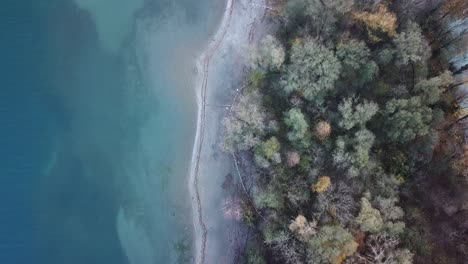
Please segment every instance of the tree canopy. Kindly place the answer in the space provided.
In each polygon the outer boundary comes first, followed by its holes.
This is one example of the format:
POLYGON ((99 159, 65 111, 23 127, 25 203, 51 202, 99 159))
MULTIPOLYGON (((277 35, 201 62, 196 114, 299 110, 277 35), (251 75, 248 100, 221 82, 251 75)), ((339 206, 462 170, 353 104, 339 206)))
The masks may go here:
POLYGON ((466 169, 468 148, 466 142, 466 109, 460 108, 463 94, 455 92, 463 83, 457 80, 467 67, 449 55, 456 49, 448 49, 454 40, 463 38, 460 20, 466 17, 455 9, 466 5, 463 1, 449 0, 431 2, 407 1, 287 0, 271 2, 270 19, 277 22, 277 32, 259 40, 253 51, 245 86, 225 121, 225 149, 234 152, 242 181, 240 191, 227 194, 243 202, 239 206, 242 218, 251 228, 245 259, 247 263, 295 264, 314 263, 413 263, 429 263, 436 259, 445 263, 457 263, 460 256, 468 257, 461 249, 468 248, 463 225, 463 205, 459 203, 468 186, 466 169))
POLYGON ((345 128, 343 129, 349 130, 356 126, 363 127, 377 112, 379 108, 376 103, 365 100, 361 103, 357 102, 356 98, 353 97, 349 98, 345 98, 338 106, 338 110, 341 115, 341 118, 339 122, 340 127, 345 128))
POLYGON ((296 40, 291 49, 290 63, 285 68, 285 72, 281 81, 282 89, 288 94, 295 92, 302 94, 307 100, 312 100, 317 96, 323 96, 324 92, 328 91, 334 88, 335 81, 338 79, 341 69, 341 65, 333 51, 318 43, 311 39, 307 39, 304 41, 300 40, 296 40))
POLYGON ((293 108, 286 112, 284 119, 285 124, 287 125, 290 130, 287 134, 287 138, 292 142, 298 142, 303 141, 308 131, 309 127, 304 115, 301 111, 301 110, 297 108, 293 108))
POLYGON ((423 104, 420 97, 412 97, 408 99, 393 99, 387 102, 384 112, 386 118, 385 125, 387 135, 390 140, 404 143, 412 140, 419 136, 423 136, 429 134, 429 125, 432 118, 432 110, 423 104))
POLYGON ((425 61, 428 57, 428 53, 429 49, 426 41, 418 24, 410 22, 404 31, 396 35, 394 42, 396 46, 398 56, 403 64, 415 63, 419 63, 425 61))

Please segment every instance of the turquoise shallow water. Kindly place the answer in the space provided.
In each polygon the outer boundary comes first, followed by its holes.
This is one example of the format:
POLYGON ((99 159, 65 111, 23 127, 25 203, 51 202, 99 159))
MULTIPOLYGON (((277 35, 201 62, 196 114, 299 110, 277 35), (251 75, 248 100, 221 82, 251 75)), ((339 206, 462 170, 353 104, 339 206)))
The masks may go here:
POLYGON ((4 0, 0 12, 1 39, 0 43, 2 80, 0 112, 1 129, 0 200, 0 263, 45 263, 49 264, 108 263, 191 263, 191 244, 192 230, 190 201, 187 178, 196 120, 196 108, 193 83, 193 60, 205 45, 220 19, 225 2, 213 0, 72 0, 26 1, 4 0))

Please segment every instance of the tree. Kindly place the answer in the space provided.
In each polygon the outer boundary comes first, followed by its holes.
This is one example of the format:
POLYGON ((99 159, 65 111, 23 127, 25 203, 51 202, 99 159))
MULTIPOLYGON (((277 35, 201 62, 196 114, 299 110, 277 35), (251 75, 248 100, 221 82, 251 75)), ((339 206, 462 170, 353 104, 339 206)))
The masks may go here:
POLYGON ((369 62, 364 65, 360 70, 358 73, 357 79, 356 80, 357 86, 361 86, 375 79, 375 78, 378 74, 379 70, 377 63, 371 60, 369 60, 369 62))
POLYGON ((330 177, 326 176, 321 176, 315 185, 313 185, 313 191, 317 193, 322 193, 326 191, 331 184, 331 180, 330 177))
POLYGON ((370 51, 366 44, 362 41, 351 39, 352 40, 342 41, 337 45, 336 55, 341 62, 344 70, 346 70, 349 68, 353 70, 358 70, 362 68, 369 60, 370 55, 370 51))
POLYGON ((290 223, 289 228, 289 230, 295 234, 295 235, 300 241, 305 242, 309 241, 317 232, 317 223, 318 222, 314 221, 309 222, 303 215, 299 215, 290 223))
POLYGON ((466 181, 468 181, 468 144, 464 144, 462 143, 459 147, 455 153, 457 153, 456 154, 450 162, 450 166, 456 175, 459 175, 465 178, 466 181))
POLYGON ((420 97, 412 97, 408 99, 393 99, 388 101, 384 110, 385 122, 384 120, 387 137, 392 141, 404 143, 412 140, 419 136, 423 136, 428 134, 430 121, 432 120, 432 110, 422 104, 422 101, 420 97))
MULTIPOLYGON (((360 171, 360 175, 365 183, 364 188, 371 190, 375 193, 379 194, 379 196, 386 198, 392 198, 398 196, 398 187, 401 183, 395 175, 386 173, 382 167, 379 161, 374 159, 370 159, 367 165, 360 171)), ((389 153, 384 153, 389 156, 393 156, 395 154, 391 152, 389 153)))
POLYGON ((343 183, 341 182, 337 184, 333 184, 328 187, 326 191, 317 194, 317 199, 314 205, 314 209, 316 218, 324 221, 331 218, 334 220, 336 220, 343 225, 347 224, 354 218, 354 214, 356 209, 356 203, 353 198, 353 194, 351 189, 343 183))
POLYGON ((384 224, 380 211, 372 207, 372 206, 367 198, 363 197, 361 199, 361 209, 357 218, 356 219, 356 223, 360 225, 360 229, 365 232, 377 233, 378 232, 383 229, 384 224))
POLYGON ((333 164, 339 169, 344 170, 348 170, 348 174, 352 174, 347 176, 349 176, 353 177, 357 176, 357 170, 358 170, 354 165, 354 160, 352 156, 352 154, 348 149, 349 140, 347 140, 343 137, 340 137, 336 140, 335 145, 336 145, 335 149, 333 153, 333 164))
POLYGON ((374 61, 370 60, 370 50, 363 41, 360 41, 353 39, 345 41, 341 41, 337 46, 336 54, 338 58, 341 62, 343 67, 342 68, 341 77, 351 81, 349 82, 355 86, 361 86, 366 83, 374 79, 377 74, 378 70, 378 66, 374 61))
POLYGON ((377 196, 375 200, 376 201, 377 207, 382 213, 385 221, 390 220, 395 220, 402 219, 404 215, 403 209, 400 207, 395 205, 400 200, 396 197, 388 198, 380 197, 382 196, 377 196))
POLYGON ((331 126, 329 122, 323 121, 319 121, 315 127, 315 135, 321 140, 323 140, 329 137, 331 133, 331 126))
POLYGON ((455 18, 460 19, 466 18, 467 14, 466 15, 466 11, 468 8, 468 2, 464 0, 446 0, 442 6, 442 16, 438 19, 441 19, 450 14, 455 17, 455 18))
POLYGON ((294 43, 291 51, 290 64, 286 66, 283 79, 281 81, 282 87, 287 94, 295 91, 301 93, 307 100, 313 100, 316 96, 323 95, 323 93, 334 88, 335 81, 338 79, 341 69, 341 65, 333 52, 321 44, 317 43, 313 39, 308 39, 303 43, 297 41, 294 43))
POLYGON ((285 57, 285 52, 283 47, 279 41, 275 37, 268 35, 263 38, 257 48, 254 49, 251 54, 251 61, 254 67, 258 67, 265 70, 278 70, 282 65, 284 61, 285 57))
POLYGON ((279 164, 281 161, 281 157, 279 152, 280 150, 280 144, 276 137, 272 137, 266 141, 261 143, 256 147, 255 152, 255 160, 256 164, 263 168, 267 168, 272 164, 270 163, 279 164))
POLYGON ((360 169, 364 168, 367 164, 369 160, 369 152, 373 145, 375 138, 374 134, 370 131, 366 129, 362 129, 355 132, 354 138, 344 137, 339 137, 336 142, 336 146, 333 155, 333 162, 338 168, 343 170, 347 170, 347 176, 351 178, 358 176, 360 169))
POLYGON ((280 193, 272 187, 268 186, 265 190, 259 190, 253 194, 253 200, 255 204, 258 208, 265 209, 276 209, 276 210, 280 209, 284 206, 284 202, 282 198, 280 193))
POLYGON ((289 234, 282 230, 280 231, 272 231, 268 232, 265 236, 265 244, 272 248, 275 253, 280 256, 285 261, 282 263, 291 264, 298 264, 302 263, 302 247, 297 242, 297 240, 293 239, 289 234))
POLYGON ((378 196, 375 200, 375 204, 378 209, 382 214, 383 220, 385 221, 384 228, 386 232, 392 235, 399 235, 403 233, 406 224, 402 221, 404 214, 402 207, 396 206, 396 204, 399 200, 397 197, 385 198, 378 196))
POLYGON ((383 48, 378 54, 378 58, 377 60, 380 64, 385 65, 389 64, 394 58, 395 52, 395 50, 390 48, 383 48))
POLYGON ((264 134, 267 128, 266 121, 267 123, 267 117, 265 109, 261 106, 262 99, 261 95, 257 91, 251 93, 245 94, 240 97, 239 103, 235 104, 232 109, 234 114, 224 119, 225 130, 225 137, 224 148, 229 151, 244 150, 250 149, 261 142, 261 138, 264 134))
POLYGON ((398 15, 398 19, 400 20, 400 24, 406 23, 408 21, 417 19, 420 15, 424 15, 425 16, 427 14, 421 14, 423 13, 429 8, 431 8, 432 3, 426 2, 422 2, 419 0, 406 0, 404 1, 399 1, 392 4, 392 7, 398 15))
POLYGON ((356 165, 360 168, 364 167, 368 163, 369 159, 369 152, 373 145, 375 138, 374 134, 370 131, 366 129, 361 129, 355 133, 354 146, 353 144, 354 149, 354 153, 353 157, 355 165, 356 165))
POLYGON ((352 11, 355 3, 355 0, 332 0, 328 1, 323 1, 323 2, 327 7, 332 9, 337 13, 344 14, 352 11))
POLYGON ((365 251, 359 255, 361 260, 363 259, 367 261, 364 263, 377 263, 400 264, 410 264, 414 262, 412 262, 413 254, 407 249, 399 249, 397 248, 400 242, 397 237, 387 235, 383 234, 377 235, 370 235, 366 238, 365 245, 365 251))
POLYGON ((245 89, 244 91, 248 93, 259 90, 264 84, 264 81, 266 76, 263 70, 257 68, 250 71, 247 78, 248 84, 245 89))
POLYGON ((329 1, 315 0, 309 0, 306 9, 307 16, 310 20, 310 26, 314 28, 317 36, 320 37, 327 37, 335 31, 336 23, 340 15, 352 11, 354 0, 333 0, 329 1))
POLYGON ((428 51, 430 51, 430 48, 427 43, 418 24, 414 22, 410 22, 407 26, 405 30, 397 35, 394 40, 395 46, 396 44, 397 54, 402 63, 406 65, 410 63, 417 63, 424 62, 429 56, 428 51))
POLYGON ((288 186, 286 194, 287 201, 289 202, 288 206, 300 209, 301 207, 309 201, 310 197, 309 183, 308 182, 305 178, 298 175, 293 180, 288 182, 288 186))
POLYGON ((436 103, 440 99, 440 95, 442 94, 444 90, 448 88, 454 81, 451 71, 446 71, 438 76, 429 79, 425 79, 420 81, 415 85, 414 90, 417 94, 419 94, 423 103, 427 105, 436 103))
POLYGON ((247 249, 246 259, 245 263, 248 264, 267 264, 266 260, 265 260, 263 255, 259 250, 254 247, 249 247, 248 251, 247 249))
POLYGON ((317 0, 291 0, 286 3, 284 14, 287 24, 294 27, 303 26, 310 28, 314 36, 321 38, 325 38, 335 31, 338 18, 345 13, 353 11, 354 0, 331 0, 327 1, 317 0))
POLYGON ((298 152, 292 151, 290 151, 286 153, 286 156, 287 166, 291 168, 294 167, 299 164, 300 160, 300 156, 298 152))
MULTIPOLYGON (((440 54, 442 49, 445 49, 450 46, 455 46, 448 52, 452 53, 455 49, 464 54, 466 44, 464 40, 465 40, 468 33, 468 18, 467 20, 468 15, 465 14, 465 18, 459 20, 453 21, 448 21, 446 25, 442 25, 443 30, 440 31, 433 39, 430 43, 433 47, 432 54, 436 55, 440 54)), ((460 73, 464 71, 468 68, 468 64, 464 60, 460 61, 451 63, 452 65, 454 74, 460 73), (464 62, 464 64, 460 64, 464 62)), ((465 10, 464 12, 468 14, 465 10)))
POLYGON ((391 253, 390 252, 390 256, 396 259, 396 263, 401 264, 412 264, 414 255, 411 251, 405 248, 403 249, 398 249, 391 253))
POLYGON ((385 5, 381 4, 377 6, 377 11, 373 13, 365 11, 363 12, 357 12, 353 13, 353 18, 357 21, 364 24, 366 27, 370 38, 372 42, 377 42, 381 41, 380 35, 383 33, 390 37, 394 37, 396 35, 397 23, 397 18, 395 14, 389 11, 385 5))
POLYGON ((345 229, 338 225, 327 225, 320 228, 316 236, 315 236, 310 240, 308 250, 308 263, 313 264, 319 264, 340 263, 344 261, 347 257, 352 255, 356 251, 358 244, 353 240, 353 236, 345 229))
POLYGON ((357 125, 362 127, 376 114, 378 110, 378 106, 376 103, 365 100, 361 103, 357 103, 356 98, 352 97, 348 97, 341 102, 338 106, 338 111, 341 115, 341 119, 339 122, 339 126, 347 130, 351 129, 357 125))
POLYGON ((305 137, 309 127, 304 115, 299 108, 292 108, 285 114, 284 121, 290 130, 287 134, 287 138, 292 142, 302 142, 305 137))

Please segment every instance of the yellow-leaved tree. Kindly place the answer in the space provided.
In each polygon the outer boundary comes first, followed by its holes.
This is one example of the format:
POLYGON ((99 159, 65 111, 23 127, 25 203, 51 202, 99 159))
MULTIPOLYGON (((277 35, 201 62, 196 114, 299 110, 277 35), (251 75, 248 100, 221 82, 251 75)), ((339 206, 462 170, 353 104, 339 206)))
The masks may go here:
POLYGON ((365 25, 367 29, 369 35, 369 39, 373 42, 377 42, 381 41, 380 35, 383 33, 390 37, 394 37, 397 32, 397 18, 395 13, 389 11, 385 5, 379 4, 375 12, 366 12, 368 11, 360 12, 355 12, 351 15, 355 20, 365 25))

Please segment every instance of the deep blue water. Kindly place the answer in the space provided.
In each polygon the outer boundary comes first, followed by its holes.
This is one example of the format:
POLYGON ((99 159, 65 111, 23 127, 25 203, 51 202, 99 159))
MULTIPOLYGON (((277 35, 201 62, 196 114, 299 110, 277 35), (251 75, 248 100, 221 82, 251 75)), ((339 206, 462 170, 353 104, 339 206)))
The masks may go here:
POLYGON ((193 71, 191 63, 215 28, 221 14, 223 1, 207 0, 127 0, 114 1, 106 0, 3 0, 0 9, 0 71, 1 75, 0 120, 0 264, 56 264, 190 263, 191 213, 186 181, 195 130, 195 102, 192 84, 193 71))
POLYGON ((0 9, 0 49, 1 59, 0 68, 2 85, 1 89, 0 118, 1 122, 0 143, 1 176, 0 183, 0 263, 34 263, 37 252, 36 235, 38 224, 34 219, 37 215, 33 194, 40 179, 39 173, 49 154, 49 148, 59 121, 61 117, 56 110, 47 93, 46 82, 40 71, 47 61, 47 49, 41 32, 44 28, 40 14, 35 13, 33 6, 25 1, 5 0, 0 9))

